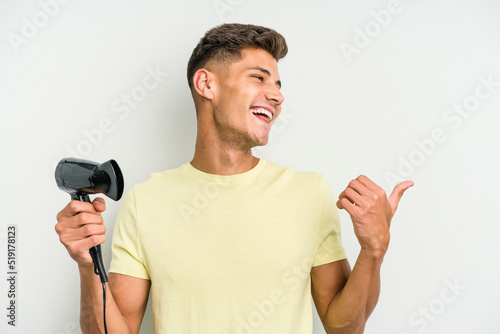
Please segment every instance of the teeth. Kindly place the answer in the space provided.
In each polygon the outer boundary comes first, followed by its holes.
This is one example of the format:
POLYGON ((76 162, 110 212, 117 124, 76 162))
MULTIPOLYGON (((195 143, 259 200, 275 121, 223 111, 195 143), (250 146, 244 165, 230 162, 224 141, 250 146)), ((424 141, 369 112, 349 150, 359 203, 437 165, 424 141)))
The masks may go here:
POLYGON ((269 111, 265 109, 261 108, 255 108, 257 109, 252 109, 252 113, 255 114, 265 115, 270 121, 272 118, 272 113, 269 111))

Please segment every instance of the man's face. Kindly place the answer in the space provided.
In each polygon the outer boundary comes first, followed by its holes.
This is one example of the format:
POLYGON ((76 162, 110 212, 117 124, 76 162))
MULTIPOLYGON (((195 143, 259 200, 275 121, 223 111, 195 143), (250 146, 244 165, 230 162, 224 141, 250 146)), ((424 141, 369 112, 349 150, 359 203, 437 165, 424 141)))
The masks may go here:
POLYGON ((244 49, 242 53, 242 60, 231 64, 227 72, 218 76, 218 89, 212 101, 214 105, 214 124, 220 139, 231 145, 237 145, 239 149, 247 150, 253 147, 267 144, 271 127, 281 111, 281 104, 284 99, 280 91, 281 84, 276 60, 266 51, 259 49, 244 49))

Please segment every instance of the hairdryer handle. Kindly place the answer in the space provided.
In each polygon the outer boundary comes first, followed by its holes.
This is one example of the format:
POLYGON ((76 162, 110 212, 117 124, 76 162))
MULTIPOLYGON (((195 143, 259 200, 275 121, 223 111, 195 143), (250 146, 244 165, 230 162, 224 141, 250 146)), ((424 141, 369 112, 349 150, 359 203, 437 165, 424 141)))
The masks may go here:
MULTIPOLYGON (((106 274, 103 263, 101 249, 100 245, 89 248, 89 252, 93 260, 94 266, 94 273, 100 277, 101 283, 108 282, 107 274, 106 274)), ((71 196, 72 200, 77 200, 87 202, 91 202, 88 194, 78 194, 72 193, 71 196)))
POLYGON ((102 246, 98 245, 89 249, 89 251, 94 263, 94 272, 95 274, 100 276, 101 283, 107 282, 108 280, 107 275, 104 268, 102 258, 101 247, 102 246))

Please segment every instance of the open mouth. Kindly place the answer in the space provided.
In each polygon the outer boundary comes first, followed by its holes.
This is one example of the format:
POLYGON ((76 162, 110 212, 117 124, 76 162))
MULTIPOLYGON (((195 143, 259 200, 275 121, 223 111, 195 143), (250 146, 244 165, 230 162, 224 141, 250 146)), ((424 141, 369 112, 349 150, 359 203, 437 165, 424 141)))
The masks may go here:
POLYGON ((267 109, 258 107, 259 108, 252 108, 250 109, 253 114, 258 118, 267 122, 270 122, 273 118, 273 113, 267 109))

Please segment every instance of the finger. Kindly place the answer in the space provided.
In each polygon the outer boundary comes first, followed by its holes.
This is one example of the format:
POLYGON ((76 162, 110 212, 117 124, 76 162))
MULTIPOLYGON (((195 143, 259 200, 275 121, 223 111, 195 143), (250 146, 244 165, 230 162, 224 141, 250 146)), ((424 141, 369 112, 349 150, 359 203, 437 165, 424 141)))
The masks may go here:
POLYGON ((361 211, 361 208, 348 200, 347 198, 342 198, 338 200, 336 204, 339 209, 344 209, 352 216, 358 217, 361 211))
POLYGON ((340 198, 341 199, 344 198, 345 198, 345 191, 342 191, 338 198, 339 198, 339 200, 337 200, 336 205, 338 209, 344 209, 344 208, 341 204, 340 198))
POLYGON ((79 233, 84 239, 93 235, 105 235, 106 229, 104 225, 102 224, 88 224, 86 225, 81 227, 79 233))
POLYGON ((106 204, 104 199, 100 197, 98 197, 94 199, 92 203, 94 207, 97 212, 102 212, 106 210, 106 204))
POLYGON ((98 213, 92 213, 82 212, 72 218, 74 227, 77 228, 90 224, 95 225, 102 225, 104 224, 102 216, 98 213))
POLYGON ((404 181, 395 186, 391 194, 388 199, 393 215, 396 210, 399 202, 404 192, 409 188, 414 185, 413 181, 404 181))
POLYGON ((385 191, 379 186, 367 177, 363 175, 360 175, 357 179, 368 189, 366 193, 363 193, 364 195, 369 196, 373 199, 379 198, 383 198, 385 199, 387 197, 385 191))
POLYGON ((359 178, 350 181, 348 185, 348 188, 351 188, 361 195, 366 195, 370 190, 370 188, 368 187, 362 182, 358 179, 362 176, 357 177, 359 178))
POLYGON ((350 191, 354 191, 358 193, 360 195, 362 194, 364 186, 358 181, 356 180, 351 180, 348 185, 346 189, 339 194, 338 198, 340 199, 346 197, 346 190, 350 189, 350 191))
POLYGON ((97 213, 94 207, 91 203, 75 200, 71 200, 65 207, 64 209, 59 212, 57 216, 58 220, 63 217, 70 217, 75 215, 81 212, 93 213, 97 213))
POLYGON ((338 197, 339 199, 336 203, 337 207, 340 209, 344 209, 344 208, 341 204, 340 199, 344 198, 346 197, 345 192, 345 190, 341 192, 338 197))
MULTIPOLYGON (((344 208, 340 202, 341 199, 344 198, 348 198, 348 196, 346 194, 346 190, 349 189, 350 189, 351 193, 356 192, 351 188, 347 187, 345 190, 340 193, 339 198, 339 199, 336 204, 338 209, 344 209, 344 208)), ((352 204, 356 203, 352 197, 350 197, 351 199, 349 200, 351 203, 352 204)), ((359 199, 358 200, 359 202, 359 199)))
POLYGON ((105 235, 106 229, 104 225, 94 224, 88 224, 75 229, 68 230, 60 236, 60 241, 66 245, 76 241, 79 241, 95 235, 105 235))
POLYGON ((362 207, 366 207, 367 202, 366 201, 363 197, 362 195, 361 195, 356 191, 349 187, 344 191, 344 197, 342 198, 345 198, 351 202, 351 203, 362 207))
MULTIPOLYGON (((103 220, 101 215, 97 213, 92 214, 90 213, 83 212, 74 216, 61 218, 55 226, 55 231, 60 237, 77 235, 79 228, 86 225, 90 225, 103 226, 103 220)), ((82 238, 82 236, 79 237, 82 238)))
POLYGON ((366 176, 364 175, 359 175, 357 179, 363 186, 370 190, 375 192, 379 192, 382 188, 381 188, 374 182, 366 176))
POLYGON ((92 236, 72 242, 65 244, 69 252, 73 256, 80 254, 84 254, 84 257, 87 258, 88 250, 92 247, 102 244, 106 241, 106 235, 92 235, 92 236))

